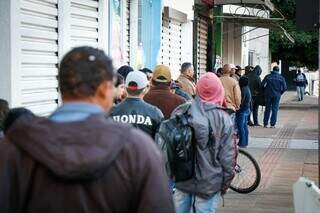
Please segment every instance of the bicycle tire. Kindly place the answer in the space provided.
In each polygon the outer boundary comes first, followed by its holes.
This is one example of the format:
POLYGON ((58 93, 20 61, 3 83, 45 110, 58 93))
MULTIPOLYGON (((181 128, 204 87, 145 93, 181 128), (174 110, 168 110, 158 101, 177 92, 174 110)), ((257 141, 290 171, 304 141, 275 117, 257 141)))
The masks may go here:
POLYGON ((255 168, 256 178, 254 182, 250 187, 244 188, 238 188, 233 186, 231 181, 231 183, 230 188, 234 191, 243 194, 247 194, 253 191, 259 186, 261 179, 261 171, 259 166, 257 162, 252 156, 251 154, 250 154, 246 151, 242 149, 239 149, 239 155, 241 155, 241 154, 248 158, 250 160, 254 167, 255 168))

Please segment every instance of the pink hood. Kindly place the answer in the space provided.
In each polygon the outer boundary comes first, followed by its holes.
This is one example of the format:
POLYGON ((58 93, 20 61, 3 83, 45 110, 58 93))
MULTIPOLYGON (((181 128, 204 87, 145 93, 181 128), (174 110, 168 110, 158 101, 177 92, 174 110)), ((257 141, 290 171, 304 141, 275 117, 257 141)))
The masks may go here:
POLYGON ((225 94, 223 86, 220 80, 214 73, 209 72, 203 75, 202 75, 197 84, 196 88, 196 92, 202 101, 207 102, 214 104, 221 105, 219 106, 224 106, 225 102, 225 94))

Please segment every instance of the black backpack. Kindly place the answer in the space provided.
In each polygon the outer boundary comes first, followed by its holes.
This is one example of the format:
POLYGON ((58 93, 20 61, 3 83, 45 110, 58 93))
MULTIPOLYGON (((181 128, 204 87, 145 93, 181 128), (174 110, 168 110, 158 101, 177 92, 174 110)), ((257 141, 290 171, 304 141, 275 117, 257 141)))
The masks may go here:
POLYGON ((183 113, 177 114, 173 117, 167 120, 162 122, 156 135, 155 140, 164 155, 166 163, 166 169, 168 174, 170 178, 173 178, 177 182, 184 181, 190 179, 194 176, 195 156, 195 144, 193 138, 193 130, 189 123, 189 115, 187 114, 187 110, 190 106, 190 105, 186 107, 183 113))

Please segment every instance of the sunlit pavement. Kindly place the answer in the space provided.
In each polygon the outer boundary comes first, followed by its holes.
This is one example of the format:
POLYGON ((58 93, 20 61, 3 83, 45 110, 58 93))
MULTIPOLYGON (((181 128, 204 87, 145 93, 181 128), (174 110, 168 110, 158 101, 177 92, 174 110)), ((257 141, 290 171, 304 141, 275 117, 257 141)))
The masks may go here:
MULTIPOLYGON (((283 107, 279 113, 279 121, 276 129, 258 127, 250 128, 250 144, 247 150, 257 159, 261 168, 262 178, 258 189, 250 194, 240 194, 230 191, 225 197, 225 206, 220 208, 218 212, 222 213, 233 212, 242 213, 246 212, 271 213, 277 213, 294 212, 293 201, 292 186, 298 179, 301 176, 307 177, 312 180, 318 181, 318 157, 317 153, 318 141, 318 112, 316 107, 310 107, 308 104, 305 108, 301 107, 283 107)), ((316 103, 314 99, 312 103, 316 103)))

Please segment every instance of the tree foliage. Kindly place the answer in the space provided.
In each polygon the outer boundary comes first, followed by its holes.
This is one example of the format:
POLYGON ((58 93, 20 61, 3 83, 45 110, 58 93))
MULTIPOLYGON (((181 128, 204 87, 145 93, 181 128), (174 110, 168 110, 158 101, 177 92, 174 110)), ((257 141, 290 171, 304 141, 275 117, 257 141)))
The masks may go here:
POLYGON ((296 43, 292 43, 279 31, 270 31, 270 45, 272 57, 272 60, 282 60, 286 62, 289 66, 305 66, 311 69, 317 69, 318 51, 318 41, 319 35, 317 30, 312 31, 308 32, 298 31, 296 24, 296 0, 273 0, 272 2, 274 3, 276 8, 286 17, 286 21, 281 24, 294 39, 296 43))

